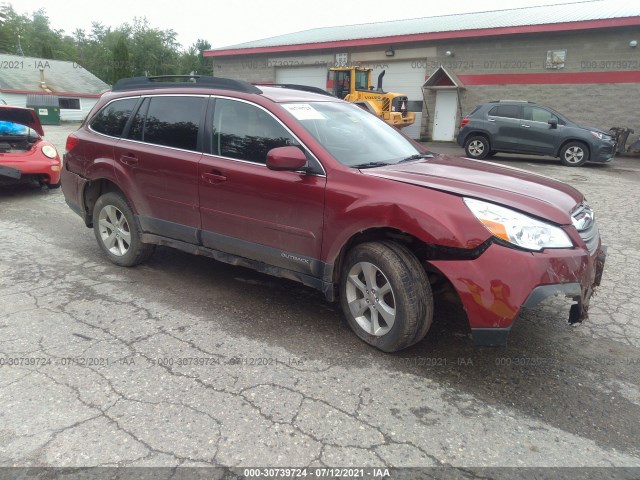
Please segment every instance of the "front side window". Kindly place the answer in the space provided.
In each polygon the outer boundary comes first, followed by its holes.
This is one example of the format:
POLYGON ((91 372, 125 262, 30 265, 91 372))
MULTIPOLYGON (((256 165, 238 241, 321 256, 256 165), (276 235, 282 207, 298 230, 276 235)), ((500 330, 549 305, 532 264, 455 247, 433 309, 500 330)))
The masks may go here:
POLYGON ((151 98, 144 124, 142 141, 153 144, 194 151, 198 151, 198 133, 201 115, 206 102, 206 98, 185 96, 167 97, 160 96, 151 98))
POLYGON ((265 164, 268 151, 274 148, 299 144, 295 139, 281 124, 265 111, 253 105, 243 102, 218 98, 215 103, 213 122, 213 153, 220 156, 263 164, 265 164))
POLYGON ((102 134, 115 137, 120 137, 127 122, 131 115, 133 109, 138 101, 138 98, 128 98, 113 101, 103 108, 92 120, 90 124, 91 129, 102 134))
POLYGON ((520 113, 521 107, 516 105, 499 105, 501 106, 496 106, 492 108, 489 112, 489 116, 494 116, 507 118, 511 118, 520 119, 520 113))
POLYGON ((558 117, 554 115, 550 112, 543 108, 526 106, 524 108, 524 114, 523 116, 525 120, 547 123, 552 119, 558 121, 558 117))

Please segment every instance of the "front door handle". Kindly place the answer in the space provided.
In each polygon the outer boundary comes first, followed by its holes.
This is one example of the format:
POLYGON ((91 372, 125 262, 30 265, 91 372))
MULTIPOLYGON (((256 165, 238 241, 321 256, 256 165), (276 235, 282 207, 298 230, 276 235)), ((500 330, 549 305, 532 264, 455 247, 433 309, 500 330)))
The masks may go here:
POLYGON ((530 128, 530 125, 522 124, 521 127, 528 128, 530 128))
POLYGON ((212 184, 216 184, 221 183, 227 180, 227 177, 219 173, 213 173, 209 172, 207 173, 203 173, 201 176, 202 180, 203 180, 208 183, 212 184))

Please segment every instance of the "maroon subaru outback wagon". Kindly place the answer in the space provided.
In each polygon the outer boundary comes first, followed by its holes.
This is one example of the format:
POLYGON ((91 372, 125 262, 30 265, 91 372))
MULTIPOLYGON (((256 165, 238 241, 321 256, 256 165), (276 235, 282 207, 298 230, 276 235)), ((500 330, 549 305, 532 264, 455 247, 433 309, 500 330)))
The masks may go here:
POLYGON ((396 351, 421 341, 432 323, 434 285, 450 284, 458 292, 476 345, 504 345, 511 325, 522 307, 531 307, 552 294, 573 298, 569 322, 585 319, 592 291, 600 282, 605 256, 592 211, 582 194, 567 184, 523 171, 473 160, 433 154, 365 110, 330 96, 304 91, 303 87, 256 86, 240 81, 210 77, 179 78, 141 77, 120 80, 100 99, 79 130, 68 137, 61 185, 68 204, 92 228, 101 248, 113 263, 129 267, 147 260, 159 244, 294 280, 323 291, 329 301, 339 301, 351 328, 364 341, 386 352, 396 351))

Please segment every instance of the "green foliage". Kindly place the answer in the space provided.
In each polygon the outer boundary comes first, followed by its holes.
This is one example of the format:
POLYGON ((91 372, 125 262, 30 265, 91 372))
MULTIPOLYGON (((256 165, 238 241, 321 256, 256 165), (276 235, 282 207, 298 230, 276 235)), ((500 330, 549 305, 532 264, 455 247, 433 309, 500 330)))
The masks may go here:
POLYGON ((42 46, 42 50, 41 57, 44 59, 52 59, 54 58, 53 53, 53 51, 50 45, 44 45, 42 46))
POLYGON ((113 50, 113 70, 112 83, 115 83, 118 79, 130 76, 130 69, 128 47, 127 49, 126 41, 124 36, 120 36, 113 50))
POLYGON ((212 73, 212 61, 203 57, 202 51, 212 48, 207 40, 199 39, 184 51, 177 41, 177 33, 171 29, 163 30, 151 26, 146 18, 134 17, 132 23, 126 23, 114 28, 98 22, 93 22, 89 31, 77 28, 70 36, 61 30, 52 29, 47 12, 42 8, 30 14, 18 14, 10 4, 4 4, 0 9, 0 53, 72 61, 89 71, 104 81, 110 83, 127 76, 157 75, 198 73, 208 75, 212 73))

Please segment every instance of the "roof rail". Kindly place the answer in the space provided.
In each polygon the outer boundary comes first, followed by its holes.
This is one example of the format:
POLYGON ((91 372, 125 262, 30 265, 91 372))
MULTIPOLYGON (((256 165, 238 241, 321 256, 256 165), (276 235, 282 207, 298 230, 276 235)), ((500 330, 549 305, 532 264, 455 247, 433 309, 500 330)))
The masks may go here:
POLYGON ((313 86, 297 84, 257 84, 262 86, 269 87, 284 88, 320 94, 328 96, 334 97, 334 95, 321 88, 313 86))
POLYGON ((204 87, 258 94, 263 92, 253 85, 244 81, 218 77, 194 75, 163 75, 159 76, 122 78, 113 85, 112 91, 122 91, 139 89, 172 88, 191 88, 204 87))
POLYGON ((504 99, 500 99, 502 100, 492 100, 489 102, 487 103, 525 103, 534 104, 535 102, 524 100, 504 99))

